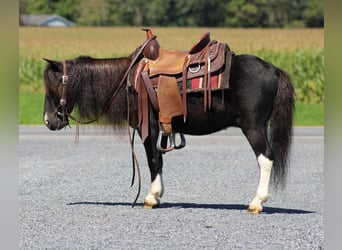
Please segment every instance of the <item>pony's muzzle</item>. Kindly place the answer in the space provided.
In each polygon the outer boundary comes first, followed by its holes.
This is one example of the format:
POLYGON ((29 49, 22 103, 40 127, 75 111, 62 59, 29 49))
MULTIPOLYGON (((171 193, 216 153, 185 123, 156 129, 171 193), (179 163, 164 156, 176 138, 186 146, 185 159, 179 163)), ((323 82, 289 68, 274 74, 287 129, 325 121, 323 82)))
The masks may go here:
POLYGON ((59 130, 65 127, 69 124, 68 118, 64 116, 64 115, 57 112, 55 113, 50 113, 52 114, 46 113, 44 115, 44 119, 43 119, 45 126, 51 130, 59 130))

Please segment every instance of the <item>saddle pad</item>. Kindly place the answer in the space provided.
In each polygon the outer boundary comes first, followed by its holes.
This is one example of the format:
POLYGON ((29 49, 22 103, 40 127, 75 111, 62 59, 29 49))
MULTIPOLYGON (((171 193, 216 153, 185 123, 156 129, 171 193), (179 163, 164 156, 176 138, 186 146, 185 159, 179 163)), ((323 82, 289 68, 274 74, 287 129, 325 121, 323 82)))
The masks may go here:
MULTIPOLYGON (((187 82, 187 93, 192 92, 199 92, 204 90, 204 85, 203 87, 204 81, 204 77, 198 77, 200 78, 188 79, 187 82)), ((211 90, 221 89, 222 87, 222 73, 211 76, 210 82, 210 86, 211 90)), ((180 91, 182 92, 182 82, 178 82, 178 86, 180 91)))
MULTIPOLYGON (((229 80, 231 64, 232 57, 235 53, 232 51, 227 51, 226 54, 225 62, 222 68, 218 71, 212 74, 211 73, 210 82, 210 89, 212 90, 227 89, 229 88, 229 80)), ((199 77, 190 79, 187 79, 187 93, 194 92, 199 92, 204 91, 204 76, 199 77)), ((182 81, 178 81, 177 83, 180 91, 182 94, 182 81)))

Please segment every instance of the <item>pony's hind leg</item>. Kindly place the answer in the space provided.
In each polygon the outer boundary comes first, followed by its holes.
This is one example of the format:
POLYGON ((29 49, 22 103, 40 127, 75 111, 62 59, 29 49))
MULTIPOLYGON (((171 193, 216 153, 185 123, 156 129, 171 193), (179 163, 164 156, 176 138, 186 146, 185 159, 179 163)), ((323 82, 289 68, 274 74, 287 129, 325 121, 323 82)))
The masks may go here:
POLYGON ((248 212, 251 213, 261 213, 263 209, 263 208, 262 204, 267 201, 268 197, 269 184, 273 162, 274 161, 272 161, 262 154, 261 154, 257 157, 258 165, 259 163, 260 173, 259 182, 256 194, 254 198, 250 204, 249 203, 248 212))
POLYGON ((259 167, 260 173, 259 177, 259 181, 255 197, 254 198, 249 205, 248 210, 249 213, 261 213, 263 209, 263 203, 267 201, 269 193, 269 186, 270 180, 273 164, 273 158, 272 151, 269 145, 267 138, 267 130, 266 126, 262 128, 243 130, 243 131, 252 147, 256 156, 259 167))

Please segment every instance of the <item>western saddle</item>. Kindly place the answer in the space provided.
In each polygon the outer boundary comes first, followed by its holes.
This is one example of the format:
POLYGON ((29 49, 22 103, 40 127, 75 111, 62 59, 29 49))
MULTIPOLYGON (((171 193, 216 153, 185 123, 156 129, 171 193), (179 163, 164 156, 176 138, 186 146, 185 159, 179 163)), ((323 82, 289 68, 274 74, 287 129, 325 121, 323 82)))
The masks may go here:
POLYGON ((138 94, 138 113, 139 120, 138 127, 141 128, 143 141, 147 138, 149 129, 148 126, 148 114, 149 100, 155 112, 159 112, 160 135, 158 139, 158 149, 163 152, 167 152, 175 148, 181 148, 185 146, 185 141, 184 136, 180 133, 181 143, 177 146, 175 142, 175 134, 172 130, 172 118, 178 116, 183 116, 185 123, 187 118, 187 97, 186 93, 191 91, 187 86, 191 85, 191 80, 201 78, 204 103, 204 110, 210 109, 211 105, 211 91, 215 89, 222 89, 229 88, 228 83, 231 59, 234 52, 231 51, 227 44, 218 42, 210 39, 210 32, 206 33, 194 44, 190 50, 168 50, 161 48, 155 36, 150 29, 143 29, 146 33, 149 41, 143 50, 143 54, 144 58, 139 61, 134 73, 134 86, 138 94), (170 146, 165 148, 161 144, 161 139, 166 137, 170 140, 170 146), (215 79, 220 79, 218 84, 213 87, 211 81, 211 75, 221 76, 215 79))

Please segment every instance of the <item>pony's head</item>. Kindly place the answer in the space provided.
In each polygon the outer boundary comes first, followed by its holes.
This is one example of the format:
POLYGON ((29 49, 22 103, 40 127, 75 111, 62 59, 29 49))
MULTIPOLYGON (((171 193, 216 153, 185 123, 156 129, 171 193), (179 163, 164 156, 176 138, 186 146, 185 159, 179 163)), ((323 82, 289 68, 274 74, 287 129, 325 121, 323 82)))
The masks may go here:
POLYGON ((68 88, 67 85, 67 79, 62 75, 66 74, 65 70, 68 65, 64 67, 62 62, 47 59, 43 58, 48 63, 44 72, 45 94, 44 106, 44 110, 43 114, 44 124, 51 130, 59 130, 67 126, 69 122, 67 114, 72 112, 73 106, 74 104, 67 97, 68 88))

